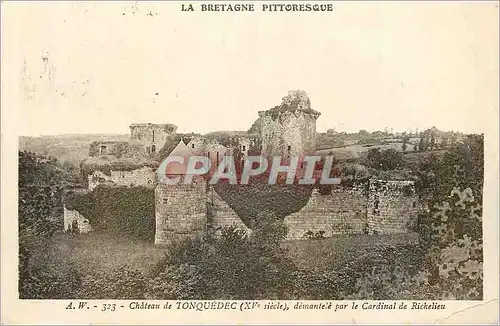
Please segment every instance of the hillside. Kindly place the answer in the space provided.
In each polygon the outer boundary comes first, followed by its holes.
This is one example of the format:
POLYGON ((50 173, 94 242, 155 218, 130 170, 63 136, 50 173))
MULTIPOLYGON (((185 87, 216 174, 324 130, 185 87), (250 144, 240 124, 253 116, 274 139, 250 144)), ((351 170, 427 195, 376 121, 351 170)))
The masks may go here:
POLYGON ((33 137, 19 136, 19 150, 32 152, 57 158, 60 162, 68 162, 77 166, 84 159, 88 157, 89 149, 90 144, 95 141, 127 141, 130 137, 129 135, 109 134, 83 134, 79 135, 60 135, 33 137))

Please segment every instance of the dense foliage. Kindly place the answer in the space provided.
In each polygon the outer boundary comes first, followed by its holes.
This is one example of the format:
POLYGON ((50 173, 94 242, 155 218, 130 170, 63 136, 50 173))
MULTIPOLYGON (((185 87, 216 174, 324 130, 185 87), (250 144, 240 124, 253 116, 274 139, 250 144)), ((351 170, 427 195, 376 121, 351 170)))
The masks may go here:
POLYGON ((94 191, 86 193, 76 193, 72 195, 68 195, 66 199, 66 207, 69 209, 75 209, 87 218, 95 231, 127 238, 146 241, 151 243, 154 241, 155 227, 155 214, 154 189, 143 187, 110 187, 98 186, 94 191))
POLYGON ((62 224, 63 194, 67 189, 77 187, 81 184, 78 173, 73 170, 67 170, 57 163, 56 159, 27 152, 19 152, 18 161, 19 175, 18 184, 19 194, 18 217, 19 243, 19 290, 21 297, 37 297, 39 282, 50 282, 50 278, 41 277, 51 272, 40 268, 31 268, 29 262, 34 250, 43 244, 44 240, 49 238, 58 230, 62 230, 62 224))
POLYGON ((368 151, 366 159, 366 164, 370 167, 381 170, 393 170, 397 168, 402 166, 403 162, 402 156, 401 152, 399 152, 393 149, 381 150, 377 148, 373 148, 368 151))

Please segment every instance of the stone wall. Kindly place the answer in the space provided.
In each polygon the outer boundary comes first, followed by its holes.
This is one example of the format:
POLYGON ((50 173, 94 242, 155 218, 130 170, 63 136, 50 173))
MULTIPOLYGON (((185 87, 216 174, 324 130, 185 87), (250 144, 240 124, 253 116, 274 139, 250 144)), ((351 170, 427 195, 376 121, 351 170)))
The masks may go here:
POLYGON ((187 145, 187 146, 191 151, 197 155, 204 155, 205 153, 205 146, 207 141, 204 137, 196 136, 191 139, 187 145))
POLYGON ((138 124, 133 124, 130 126, 131 132, 131 141, 138 142, 142 142, 146 148, 147 152, 155 153, 159 151, 165 144, 169 135, 177 131, 177 126, 170 124, 161 124, 143 123, 138 124))
POLYGON ((149 167, 142 167, 142 168, 129 171, 110 171, 110 176, 100 171, 94 171, 92 174, 88 175, 88 189, 91 191, 101 184, 123 186, 129 186, 127 187, 137 186, 154 187, 156 183, 156 169, 149 167))
POLYGON ((105 155, 111 155, 116 157, 120 157, 127 151, 128 147, 128 142, 120 141, 95 141, 89 145, 89 157, 93 157, 105 155))
POLYGON ((156 226, 155 244, 170 244, 183 238, 194 236, 203 232, 207 225, 207 187, 203 178, 193 179, 193 183, 188 185, 181 184, 175 185, 158 184, 155 190, 156 226))
POLYGON ((406 233, 414 227, 417 221, 418 215, 418 205, 413 181, 382 181, 378 180, 370 183, 368 202, 367 217, 369 232, 371 234, 402 233, 406 233))
MULTIPOLYGON (((328 193, 322 193, 317 189, 313 190, 307 204, 298 211, 284 218, 284 222, 288 229, 287 239, 307 239, 313 237, 331 237, 341 234, 363 234, 406 233, 411 231, 417 219, 417 202, 413 182, 409 181, 370 181, 351 186, 335 186, 328 193)), ((156 243, 169 243, 170 239, 177 239, 183 236, 193 235, 203 231, 206 226, 211 227, 217 231, 224 227, 232 226, 250 233, 251 231, 241 220, 235 212, 204 180, 200 179, 195 185, 158 185, 156 192, 156 210, 157 232, 156 243)))
POLYGON ((68 210, 64 205, 64 211, 63 215, 64 223, 64 230, 65 232, 69 231, 72 227, 74 222, 76 221, 78 226, 79 233, 87 233, 91 231, 91 226, 89 221, 82 215, 77 211, 75 210, 68 210))
POLYGON ((212 186, 210 186, 208 196, 207 198, 210 211, 208 215, 209 221, 213 229, 218 230, 225 227, 234 227, 243 230, 248 233, 252 232, 242 221, 236 213, 215 191, 212 186))
POLYGON ((312 194, 308 202, 302 209, 297 212, 285 217, 284 221, 289 230, 287 237, 289 239, 302 239, 307 238, 307 235, 320 234, 325 237, 331 237, 337 234, 361 234, 367 232, 367 222, 366 218, 367 200, 367 195, 363 184, 357 187, 349 188, 335 187, 330 193, 322 195, 317 189, 313 190, 312 194))
POLYGON ((299 156, 306 153, 312 153, 316 151, 316 121, 321 113, 311 110, 309 100, 304 92, 291 91, 287 97, 284 97, 281 105, 272 109, 265 111, 260 111, 259 114, 261 121, 262 153, 266 155, 299 156))
POLYGON ((308 114, 299 112, 298 114, 290 112, 285 112, 275 119, 272 115, 262 114, 262 153, 265 155, 299 156, 306 152, 314 151, 316 148, 316 123, 314 118, 308 114))

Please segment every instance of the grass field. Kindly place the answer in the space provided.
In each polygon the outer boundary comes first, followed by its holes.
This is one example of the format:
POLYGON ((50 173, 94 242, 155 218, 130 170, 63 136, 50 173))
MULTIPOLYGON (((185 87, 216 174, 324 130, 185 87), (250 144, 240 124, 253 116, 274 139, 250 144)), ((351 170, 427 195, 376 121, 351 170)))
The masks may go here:
MULTIPOLYGON (((33 259, 32 264, 42 264, 52 261, 57 261, 61 264, 73 265, 76 269, 85 274, 100 271, 104 272, 123 267, 147 273, 165 254, 167 248, 149 243, 120 239, 97 233, 76 235, 60 234, 51 239, 42 250, 38 250, 37 254, 33 259)), ((414 244, 418 243, 417 234, 395 234, 391 235, 365 235, 341 236, 320 240, 301 240, 287 241, 283 243, 283 248, 287 249, 288 254, 298 267, 306 269, 323 268, 335 261, 347 261, 364 256, 369 255, 373 248, 378 247, 414 244)))
POLYGON ((302 240, 286 241, 283 246, 294 261, 298 267, 306 269, 311 268, 324 268, 336 261, 341 262, 350 261, 365 255, 369 255, 374 248, 391 246, 396 248, 401 245, 414 245, 418 244, 418 234, 414 233, 408 234, 369 235, 338 236, 321 240, 312 240, 306 241, 302 240))
MULTIPOLYGON (((402 143, 388 143, 390 144, 378 145, 372 145, 368 146, 356 144, 351 145, 343 147, 334 148, 328 149, 324 149, 316 151, 316 155, 324 156, 329 155, 330 152, 335 158, 340 160, 351 159, 356 159, 361 157, 369 151, 370 149, 377 148, 380 150, 394 149, 398 151, 402 152, 402 143)), ((414 144, 407 144, 406 152, 413 152, 414 148, 414 144)))
POLYGON ((62 258, 77 269, 84 273, 96 271, 110 271, 115 268, 126 266, 130 269, 146 272, 162 257, 167 250, 163 247, 154 245, 154 244, 137 241, 133 241, 129 239, 121 239, 98 233, 90 233, 76 235, 62 234, 55 236, 48 242, 43 250, 38 250, 33 262, 34 264, 47 262, 49 260, 56 260, 60 261, 62 258))

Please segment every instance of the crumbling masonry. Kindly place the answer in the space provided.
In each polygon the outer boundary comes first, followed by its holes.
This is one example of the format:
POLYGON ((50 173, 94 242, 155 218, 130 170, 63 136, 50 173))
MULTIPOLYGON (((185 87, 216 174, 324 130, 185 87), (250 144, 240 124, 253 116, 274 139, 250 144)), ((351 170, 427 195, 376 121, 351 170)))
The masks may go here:
MULTIPOLYGON (((417 199, 412 182, 404 181, 391 181, 369 180, 354 186, 345 187, 341 186, 334 187, 329 194, 321 194, 315 189, 305 206, 298 211, 285 217, 284 222, 288 229, 287 240, 308 239, 311 235, 318 234, 325 238, 344 234, 373 234, 408 233, 414 228, 417 217, 417 199)), ((206 181, 201 178, 191 185, 174 185, 158 184, 155 191, 156 211, 156 244, 169 244, 182 238, 199 235, 209 229, 216 231, 223 227, 231 226, 250 232, 249 228, 245 225, 235 212, 215 191, 206 181)))
MULTIPOLYGON (((299 210, 283 218, 288 230, 288 239, 306 239, 312 236, 330 237, 340 234, 377 234, 410 232, 415 226, 417 219, 417 198, 412 181, 384 181, 373 179, 348 186, 344 185, 335 186, 326 194, 314 189, 307 203, 299 210)), ((102 172, 97 170, 88 175, 90 192, 98 185, 142 186, 155 187, 155 203, 156 227, 155 244, 168 244, 185 237, 191 237, 209 230, 216 230, 226 226, 231 226, 251 232, 236 213, 202 177, 195 178, 192 184, 166 185, 158 182, 155 168, 148 166, 131 170, 102 172)), ((302 91, 292 91, 285 97, 280 105, 266 111, 259 112, 261 123, 261 155, 281 155, 287 157, 316 153, 316 121, 321 114, 313 109, 307 95, 302 91)), ((144 157, 159 150, 165 143, 169 135, 176 132, 177 127, 169 124, 132 124, 131 129, 131 140, 128 144, 112 143, 94 144, 93 152, 94 156, 107 155, 126 149, 125 157, 144 157)), ((175 150, 189 151, 195 155, 205 151, 213 159, 228 153, 228 149, 219 144, 207 143, 203 138, 194 138, 186 145, 181 141, 175 150)), ((83 225, 85 218, 74 211, 65 210, 65 227, 74 220, 83 225)), ((240 143, 242 154, 246 156, 250 142, 240 143)), ((90 230, 90 226, 85 225, 84 231, 90 230)))

